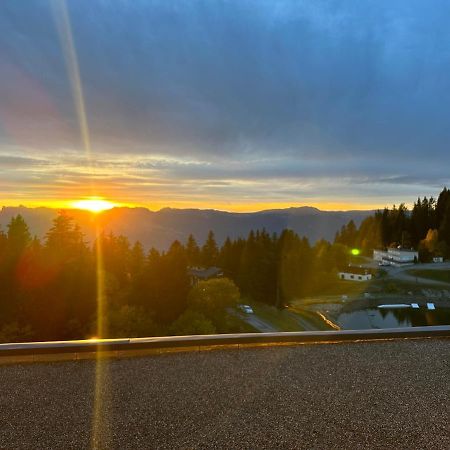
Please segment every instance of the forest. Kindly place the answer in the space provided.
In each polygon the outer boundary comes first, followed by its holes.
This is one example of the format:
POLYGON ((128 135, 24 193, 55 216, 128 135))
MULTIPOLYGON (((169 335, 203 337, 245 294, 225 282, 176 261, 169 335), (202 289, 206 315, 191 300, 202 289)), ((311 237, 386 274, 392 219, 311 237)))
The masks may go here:
POLYGON ((98 336, 98 290, 101 279, 103 301, 102 322, 107 324, 100 337, 139 336, 247 331, 245 324, 226 311, 236 305, 241 297, 263 302, 280 307, 291 299, 320 291, 326 283, 335 279, 337 267, 348 264, 348 249, 343 245, 320 241, 313 245, 290 230, 285 230, 280 236, 270 235, 264 231, 251 231, 246 239, 226 240, 221 247, 217 244, 212 231, 201 247, 191 234, 184 244, 175 240, 167 251, 161 252, 153 248, 146 252, 139 242, 130 243, 126 237, 101 233, 92 245, 88 244, 78 226, 67 212, 61 211, 43 240, 32 237, 25 221, 20 215, 13 218, 5 231, 0 233, 0 341, 76 339, 98 336), (188 268, 219 266, 225 277, 192 283, 188 268))
POLYGON ((373 249, 380 249, 400 246, 404 248, 413 248, 419 250, 419 258, 421 262, 429 262, 433 256, 450 257, 450 191, 444 187, 437 199, 424 197, 418 198, 410 211, 404 204, 375 212, 375 214, 366 218, 358 228, 352 220, 338 232, 336 233, 335 242, 354 248, 359 248, 366 256, 371 256, 373 249))
POLYGON ((218 246, 212 230, 201 246, 192 235, 183 243, 175 240, 167 251, 147 250, 138 242, 130 243, 125 236, 99 233, 94 243, 87 243, 79 227, 67 211, 61 211, 43 239, 33 237, 24 219, 19 215, 12 219, 5 230, 0 232, 0 342, 36 340, 79 339, 93 337, 122 337, 247 331, 243 322, 230 312, 241 299, 249 299, 281 308, 292 300, 312 295, 319 295, 336 282, 337 272, 351 262, 351 249, 356 248, 369 257, 373 249, 399 245, 418 248, 421 261, 427 261, 436 255, 450 257, 450 191, 445 188, 436 199, 419 198, 410 211, 403 205, 379 211, 362 222, 358 228, 352 221, 337 232, 334 244, 322 239, 313 244, 288 229, 277 235, 270 235, 264 230, 251 231, 246 238, 228 239, 218 246), (225 277, 193 283, 189 268, 218 266, 225 277), (100 283, 103 309, 97 308, 100 283), (98 320, 105 324, 99 336, 98 320))

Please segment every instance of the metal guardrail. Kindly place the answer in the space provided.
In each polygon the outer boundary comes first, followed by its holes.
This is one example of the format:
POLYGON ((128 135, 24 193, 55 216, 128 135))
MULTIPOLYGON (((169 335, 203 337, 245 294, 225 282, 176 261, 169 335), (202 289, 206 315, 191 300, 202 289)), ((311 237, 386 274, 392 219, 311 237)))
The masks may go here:
POLYGON ((150 350, 166 350, 172 348, 199 349, 203 347, 218 348, 226 346, 239 348, 247 346, 258 345, 296 344, 334 342, 369 341, 420 338, 450 338, 450 326, 428 326, 422 327, 358 330, 322 331, 290 332, 256 333, 210 335, 175 336, 139 338, 87 340, 36 342, 0 344, 0 358, 5 357, 33 355, 79 354, 116 352, 125 353, 129 351, 150 350))

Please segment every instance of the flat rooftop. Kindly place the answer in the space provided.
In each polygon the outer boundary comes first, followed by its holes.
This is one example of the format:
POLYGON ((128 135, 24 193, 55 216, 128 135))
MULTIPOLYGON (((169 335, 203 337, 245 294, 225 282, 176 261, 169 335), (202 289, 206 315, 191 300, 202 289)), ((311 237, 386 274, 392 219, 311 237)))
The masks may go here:
POLYGON ((143 448, 160 449, 256 449, 347 448, 450 449, 450 339, 439 339, 406 339, 390 341, 265 347, 236 350, 220 350, 168 354, 101 361, 90 360, 6 365, 0 366, 0 448, 61 449, 91 449, 94 440, 100 448, 131 449, 143 448))

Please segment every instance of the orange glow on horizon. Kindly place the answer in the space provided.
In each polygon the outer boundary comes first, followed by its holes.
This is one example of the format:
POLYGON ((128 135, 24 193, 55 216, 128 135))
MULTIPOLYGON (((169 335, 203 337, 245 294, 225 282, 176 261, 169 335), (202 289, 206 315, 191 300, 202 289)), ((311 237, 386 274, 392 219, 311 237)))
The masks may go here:
POLYGON ((63 199, 47 200, 28 200, 18 201, 17 199, 3 200, 1 206, 12 207, 23 206, 32 208, 41 207, 46 207, 54 209, 82 209, 97 213, 116 207, 141 207, 146 208, 152 211, 157 211, 166 207, 182 209, 186 208, 211 209, 232 212, 255 212, 264 210, 279 209, 308 206, 317 208, 323 211, 373 210, 381 209, 392 206, 389 202, 384 204, 380 203, 338 202, 319 202, 315 201, 298 203, 296 202, 256 202, 242 203, 220 202, 192 201, 157 201, 153 202, 113 201, 106 200, 102 197, 87 197, 80 200, 67 200, 63 199), (103 204, 93 204, 93 208, 90 208, 90 203, 85 204, 84 202, 98 202, 96 201, 106 202, 103 204))
POLYGON ((97 213, 114 208, 117 204, 110 201, 100 198, 92 197, 94 198, 89 198, 72 202, 71 204, 74 209, 80 209, 89 211, 93 213, 97 213))

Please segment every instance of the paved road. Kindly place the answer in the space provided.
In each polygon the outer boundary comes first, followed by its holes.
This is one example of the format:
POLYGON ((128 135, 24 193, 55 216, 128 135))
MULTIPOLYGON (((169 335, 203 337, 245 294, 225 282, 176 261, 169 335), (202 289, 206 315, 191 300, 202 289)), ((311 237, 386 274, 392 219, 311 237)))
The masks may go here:
POLYGON ((437 264, 417 264, 409 266, 403 267, 392 267, 388 268, 388 276, 395 279, 411 283, 424 284, 430 286, 441 288, 445 288, 450 289, 450 283, 442 282, 434 280, 427 278, 417 277, 408 273, 408 271, 413 270, 419 269, 436 270, 450 270, 450 263, 441 263, 437 264))
POLYGON ((405 340, 376 343, 348 343, 186 353, 109 361, 97 377, 95 361, 85 361, 6 366, 0 366, 0 449, 89 449, 95 434, 98 449, 328 449, 333 448, 356 449, 450 449, 450 368, 449 364, 450 340, 427 340, 405 340))
MULTIPOLYGON (((238 316, 251 325, 256 329, 261 332, 287 331, 276 327, 272 324, 262 319, 256 314, 241 314, 238 316)), ((282 311, 286 316, 290 316, 293 320, 297 322, 298 326, 298 331, 316 331, 317 327, 306 319, 302 317, 298 314, 287 311, 282 311)))
POLYGON ((257 316, 256 314, 240 314, 239 318, 240 317, 245 321, 252 326, 257 330, 261 332, 270 332, 283 331, 276 328, 271 324, 269 322, 265 321, 257 316))

